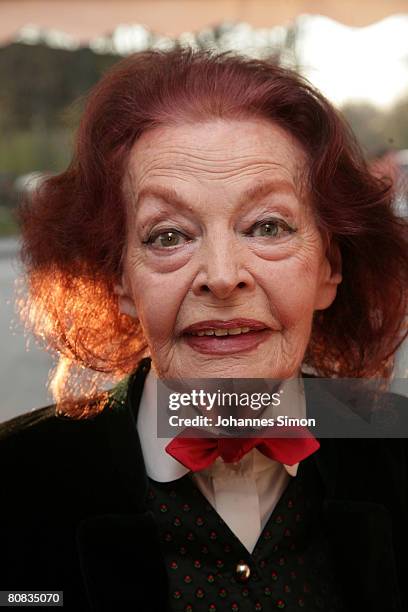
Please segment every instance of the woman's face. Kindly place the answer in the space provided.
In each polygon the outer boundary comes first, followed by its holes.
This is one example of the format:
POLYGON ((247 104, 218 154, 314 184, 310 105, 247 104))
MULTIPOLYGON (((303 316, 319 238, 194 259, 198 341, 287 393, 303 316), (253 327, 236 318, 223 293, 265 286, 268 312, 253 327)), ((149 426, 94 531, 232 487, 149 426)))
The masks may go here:
POLYGON ((121 282, 117 289, 121 311, 139 319, 149 346, 154 368, 160 378, 186 378, 243 377, 286 378, 297 374, 309 340, 314 310, 327 308, 335 298, 340 273, 331 264, 302 186, 306 160, 303 150, 288 133, 270 121, 255 120, 214 120, 200 124, 163 127, 144 133, 132 150, 125 187, 128 201, 127 245, 121 282))

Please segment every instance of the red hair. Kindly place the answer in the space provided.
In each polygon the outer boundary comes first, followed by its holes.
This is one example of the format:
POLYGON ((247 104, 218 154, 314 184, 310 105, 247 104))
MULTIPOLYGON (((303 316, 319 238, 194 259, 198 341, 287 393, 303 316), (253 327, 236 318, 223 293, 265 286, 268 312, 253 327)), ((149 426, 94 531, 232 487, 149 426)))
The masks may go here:
POLYGON ((213 118, 263 118, 278 124, 296 138, 307 154, 309 163, 307 185, 319 228, 339 245, 343 263, 343 279, 334 302, 327 310, 316 312, 310 341, 304 361, 322 376, 369 377, 390 375, 393 354, 405 336, 404 323, 407 307, 407 224, 393 213, 392 187, 372 175, 349 127, 328 101, 305 80, 295 73, 269 62, 241 57, 230 52, 219 54, 188 49, 176 49, 169 51, 148 51, 135 54, 121 61, 108 72, 91 92, 78 132, 73 160, 66 171, 45 181, 33 198, 22 203, 19 212, 22 234, 22 260, 27 273, 29 295, 20 308, 32 330, 47 341, 48 348, 58 350, 62 366, 57 375, 56 400, 62 403, 69 387, 71 364, 120 378, 133 371, 141 357, 149 352, 138 322, 120 313, 113 289, 121 274, 121 259, 125 244, 126 205, 123 184, 130 151, 141 133, 159 125, 204 121, 213 118))

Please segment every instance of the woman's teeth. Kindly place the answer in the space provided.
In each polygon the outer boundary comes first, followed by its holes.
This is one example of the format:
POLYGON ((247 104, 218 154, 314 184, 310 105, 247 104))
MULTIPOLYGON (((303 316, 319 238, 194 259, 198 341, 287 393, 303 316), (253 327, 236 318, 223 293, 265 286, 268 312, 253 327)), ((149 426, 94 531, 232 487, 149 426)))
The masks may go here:
POLYGON ((217 336, 236 335, 248 333, 251 329, 248 327, 237 327, 239 328, 222 329, 218 329, 206 330, 195 332, 191 332, 191 335, 198 336, 213 336, 213 335, 217 336))

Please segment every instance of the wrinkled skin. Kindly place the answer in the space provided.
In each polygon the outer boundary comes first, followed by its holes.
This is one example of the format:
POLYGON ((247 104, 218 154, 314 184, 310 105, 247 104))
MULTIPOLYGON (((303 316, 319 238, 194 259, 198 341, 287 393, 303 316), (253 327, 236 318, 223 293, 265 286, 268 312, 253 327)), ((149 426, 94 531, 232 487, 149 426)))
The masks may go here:
POLYGON ((163 378, 202 377, 289 378, 298 374, 310 336, 314 310, 328 308, 335 298, 338 284, 341 280, 341 264, 338 252, 319 232, 302 181, 307 162, 305 153, 292 136, 278 126, 265 120, 251 119, 241 121, 216 119, 203 123, 161 127, 144 133, 133 147, 124 187, 128 203, 127 247, 124 256, 121 283, 116 287, 121 311, 139 319, 150 348, 152 362, 157 374, 163 378), (187 345, 180 332, 194 322, 216 319, 227 320, 239 317, 257 319, 272 329, 266 339, 253 348, 227 355, 203 355, 187 345), (173 188, 184 202, 168 201, 147 191, 173 188), (257 197, 243 197, 244 192, 254 186, 271 182, 273 186, 257 197), (254 225, 267 219, 271 225, 254 225))

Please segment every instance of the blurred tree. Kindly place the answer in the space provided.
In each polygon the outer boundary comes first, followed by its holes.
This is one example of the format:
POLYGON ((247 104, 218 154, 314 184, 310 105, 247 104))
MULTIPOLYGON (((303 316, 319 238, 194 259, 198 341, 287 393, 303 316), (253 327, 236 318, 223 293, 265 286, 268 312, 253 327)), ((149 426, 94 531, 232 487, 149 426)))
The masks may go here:
MULTIPOLYGON (((79 121, 86 93, 99 79, 103 72, 119 59, 116 55, 98 54, 87 48, 78 49, 74 51, 50 48, 44 44, 32 45, 14 43, 0 49, 0 127, 3 137, 0 141, 0 172, 15 176, 33 171, 42 170, 61 171, 66 167, 71 155, 72 134, 79 121)), ((9 198, 4 198, 0 188, 1 203, 9 202, 9 198)))
POLYGON ((367 102, 355 103, 349 102, 342 107, 341 110, 351 126, 359 141, 366 153, 370 156, 379 149, 392 145, 387 134, 386 126, 387 120, 387 115, 375 106, 367 102))
POLYGON ((393 106, 386 110, 382 110, 369 103, 348 103, 343 106, 341 110, 353 129, 359 141, 362 145, 369 157, 375 155, 378 151, 388 149, 408 149, 408 96, 402 98, 393 106))
POLYGON ((94 54, 88 47, 73 51, 62 49, 53 49, 43 44, 33 45, 14 43, 0 49, 0 108, 8 119, 2 121, 3 129, 10 131, 17 129, 61 127, 64 122, 61 115, 66 107, 83 94, 98 80, 103 72, 119 58, 115 56, 94 54))
POLYGON ((391 110, 387 124, 387 129, 389 137, 395 147, 399 149, 408 149, 408 95, 405 97, 400 99, 391 110))

